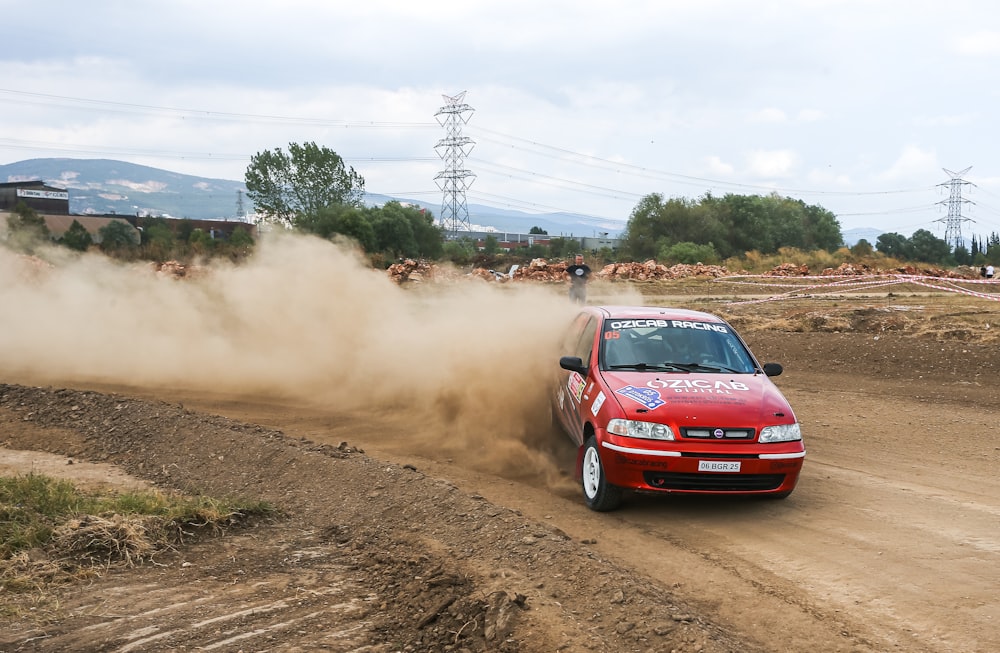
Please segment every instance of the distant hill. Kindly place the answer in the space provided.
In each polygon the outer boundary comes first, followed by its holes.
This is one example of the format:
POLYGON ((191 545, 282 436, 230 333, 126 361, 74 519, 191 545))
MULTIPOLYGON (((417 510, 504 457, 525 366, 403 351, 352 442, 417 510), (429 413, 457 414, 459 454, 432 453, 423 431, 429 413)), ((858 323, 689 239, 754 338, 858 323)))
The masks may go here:
MULTIPOLYGON (((146 215, 198 219, 236 219, 238 196, 242 193, 244 212, 253 213, 244 182, 186 175, 157 168, 108 159, 40 158, 0 165, 0 181, 8 182, 40 179, 53 186, 68 189, 70 198, 70 212, 79 215, 93 214, 146 215)), ((472 226, 492 227, 502 232, 527 233, 534 225, 553 235, 597 236, 606 232, 611 237, 619 236, 626 223, 566 213, 533 214, 473 204, 468 204, 469 218, 472 226)), ((433 204, 405 198, 368 193, 365 198, 368 205, 380 205, 392 199, 425 208, 440 218, 440 202, 433 204)))
POLYGON ((213 219, 236 218, 237 191, 247 192, 242 182, 205 178, 181 174, 150 167, 112 160, 98 159, 44 158, 27 160, 0 166, 0 181, 18 181, 40 179, 53 186, 68 189, 70 199, 70 212, 76 214, 96 214, 147 215, 199 219, 213 219))

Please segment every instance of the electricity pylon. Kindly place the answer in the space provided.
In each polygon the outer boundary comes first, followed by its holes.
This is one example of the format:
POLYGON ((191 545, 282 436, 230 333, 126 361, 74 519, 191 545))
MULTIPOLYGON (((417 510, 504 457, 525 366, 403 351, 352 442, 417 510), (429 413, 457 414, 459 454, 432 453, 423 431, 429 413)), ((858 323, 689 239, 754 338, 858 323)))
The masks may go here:
POLYGON ((962 186, 973 185, 961 178, 971 169, 971 166, 961 171, 953 172, 947 169, 942 169, 951 177, 950 181, 939 185, 949 187, 949 199, 938 203, 945 204, 948 210, 946 218, 936 220, 936 222, 945 222, 945 235, 944 240, 954 249, 964 245, 964 240, 961 231, 961 222, 972 222, 971 218, 962 217, 962 204, 967 203, 972 204, 970 200, 962 199, 962 186))
POLYGON ((464 102, 465 91, 453 97, 443 95, 446 104, 438 110, 435 116, 438 121, 446 130, 446 136, 435 145, 435 149, 445 162, 445 169, 435 176, 436 183, 443 192, 441 215, 441 222, 446 232, 450 232, 453 237, 457 236, 457 232, 471 230, 466 199, 466 191, 476 176, 474 173, 464 168, 464 157, 470 153, 476 142, 462 135, 462 126, 467 123, 474 109, 464 102))

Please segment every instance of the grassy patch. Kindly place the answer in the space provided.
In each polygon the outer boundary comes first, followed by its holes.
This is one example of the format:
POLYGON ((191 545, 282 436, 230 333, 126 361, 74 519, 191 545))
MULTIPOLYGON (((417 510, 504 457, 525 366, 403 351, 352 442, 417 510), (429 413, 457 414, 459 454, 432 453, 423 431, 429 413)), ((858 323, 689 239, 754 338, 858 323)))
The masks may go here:
POLYGON ((262 502, 224 501, 202 496, 193 497, 156 491, 84 492, 70 482, 36 474, 0 478, 0 595, 39 588, 50 582, 84 576, 112 566, 132 566, 152 559, 155 555, 199 534, 214 534, 252 518, 272 515, 276 510, 262 502))

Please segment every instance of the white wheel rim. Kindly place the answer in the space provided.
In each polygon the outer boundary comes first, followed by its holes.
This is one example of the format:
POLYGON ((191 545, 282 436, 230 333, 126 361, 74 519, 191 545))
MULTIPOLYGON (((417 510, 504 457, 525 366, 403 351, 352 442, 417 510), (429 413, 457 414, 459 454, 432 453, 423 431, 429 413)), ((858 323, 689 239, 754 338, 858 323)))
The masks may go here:
POLYGON ((591 447, 586 450, 583 463, 583 468, 582 472, 584 492, 589 499, 593 499, 597 494, 601 476, 601 468, 598 453, 595 448, 591 447))

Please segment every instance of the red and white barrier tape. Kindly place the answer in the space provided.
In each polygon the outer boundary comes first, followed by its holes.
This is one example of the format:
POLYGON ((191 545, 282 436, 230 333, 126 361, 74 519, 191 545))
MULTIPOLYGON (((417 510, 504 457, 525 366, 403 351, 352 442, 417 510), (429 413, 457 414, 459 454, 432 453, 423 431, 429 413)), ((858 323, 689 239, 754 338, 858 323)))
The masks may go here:
POLYGON ((891 274, 893 275, 873 275, 842 277, 814 276, 788 277, 789 280, 802 281, 822 281, 804 285, 797 283, 782 283, 774 282, 774 277, 767 275, 740 275, 736 277, 724 277, 713 280, 718 282, 765 287, 791 288, 788 291, 760 299, 729 302, 729 305, 753 304, 778 301, 794 298, 804 298, 908 283, 938 290, 957 293, 1000 302, 1000 294, 979 292, 962 287, 955 284, 999 284, 1000 280, 986 279, 945 279, 938 277, 915 275, 891 274), (769 280, 769 284, 758 281, 738 281, 737 279, 769 280), (810 292, 822 288, 824 292, 810 292), (951 285, 938 285, 944 283, 951 285))

